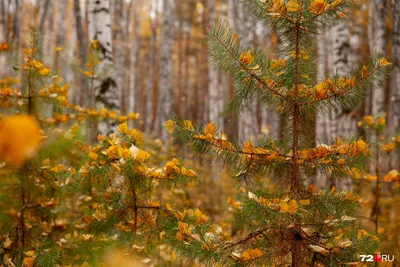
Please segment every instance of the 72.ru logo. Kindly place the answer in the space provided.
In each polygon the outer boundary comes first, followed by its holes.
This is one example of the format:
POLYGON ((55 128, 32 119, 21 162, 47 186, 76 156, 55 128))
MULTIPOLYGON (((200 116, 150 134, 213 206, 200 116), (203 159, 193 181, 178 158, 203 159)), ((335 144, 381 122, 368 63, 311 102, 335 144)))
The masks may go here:
POLYGON ((363 262, 379 262, 386 261, 393 262, 394 260, 394 255, 387 255, 383 254, 381 255, 380 253, 376 253, 373 255, 360 255, 362 263, 363 262))

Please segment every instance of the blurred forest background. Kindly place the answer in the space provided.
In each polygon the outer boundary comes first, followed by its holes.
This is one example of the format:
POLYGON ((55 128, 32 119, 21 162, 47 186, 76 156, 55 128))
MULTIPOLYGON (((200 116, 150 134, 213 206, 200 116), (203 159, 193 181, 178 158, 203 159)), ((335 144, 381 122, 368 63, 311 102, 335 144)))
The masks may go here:
MULTIPOLYGON (((149 134, 159 137, 163 136, 162 125, 170 114, 196 121, 213 121, 232 137, 254 136, 260 133, 279 134, 286 118, 277 118, 270 111, 261 109, 256 101, 245 109, 239 120, 234 117, 220 115, 233 93, 232 81, 224 74, 214 69, 208 56, 204 35, 216 17, 229 20, 245 46, 260 48, 272 58, 279 56, 279 47, 284 43, 273 29, 253 20, 235 0, 112 0, 106 20, 111 20, 110 51, 114 66, 112 74, 117 86, 117 93, 120 98, 117 109, 126 114, 132 111, 140 113, 139 128, 149 134)), ((395 0, 360 0, 359 6, 347 20, 319 37, 317 51, 319 62, 317 75, 322 76, 327 73, 344 73, 367 60, 369 53, 380 53, 393 63, 392 76, 377 82, 377 90, 370 93, 362 103, 351 110, 339 110, 325 119, 316 119, 315 143, 327 143, 332 137, 363 134, 357 126, 357 121, 365 115, 385 115, 389 124, 389 133, 393 134, 399 128, 400 116, 400 40, 399 3, 395 0)), ((23 53, 25 33, 31 29, 37 30, 41 37, 41 53, 45 62, 50 65, 56 61, 56 47, 64 48, 56 62, 70 88, 69 96, 72 103, 82 105, 88 97, 88 90, 81 72, 87 59, 87 45, 90 38, 88 0, 0 0, 0 39, 13 45, 14 54, 0 57, 1 66, 8 66, 23 53)), ((0 71, 3 77, 8 75, 11 69, 2 67, 0 71)))

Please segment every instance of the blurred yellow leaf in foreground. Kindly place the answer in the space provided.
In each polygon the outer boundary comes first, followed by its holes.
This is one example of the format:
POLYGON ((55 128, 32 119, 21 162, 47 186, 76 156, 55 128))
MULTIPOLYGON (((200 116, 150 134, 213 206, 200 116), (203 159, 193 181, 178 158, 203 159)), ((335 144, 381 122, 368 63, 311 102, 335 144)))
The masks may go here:
POLYGON ((41 129, 37 121, 33 117, 25 115, 11 115, 0 121, 0 161, 4 161, 10 165, 20 165, 34 155, 40 145, 42 138, 41 129))

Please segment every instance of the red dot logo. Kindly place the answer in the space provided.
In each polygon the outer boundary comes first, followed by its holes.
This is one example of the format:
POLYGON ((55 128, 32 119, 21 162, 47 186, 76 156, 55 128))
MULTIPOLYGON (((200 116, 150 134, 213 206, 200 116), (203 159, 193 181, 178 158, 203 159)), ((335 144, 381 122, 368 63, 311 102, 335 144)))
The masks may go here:
POLYGON ((374 256, 374 262, 381 262, 382 261, 381 256, 381 254, 380 253, 376 253, 374 256))

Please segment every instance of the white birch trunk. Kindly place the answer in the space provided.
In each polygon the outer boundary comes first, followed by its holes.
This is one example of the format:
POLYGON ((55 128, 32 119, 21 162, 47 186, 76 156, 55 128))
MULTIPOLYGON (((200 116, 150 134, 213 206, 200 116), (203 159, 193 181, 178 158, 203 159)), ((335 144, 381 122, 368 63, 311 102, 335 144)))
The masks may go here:
MULTIPOLYGON (((223 130, 223 118, 221 114, 224 104, 224 88, 221 87, 219 83, 219 78, 221 75, 220 71, 219 71, 211 65, 212 60, 209 56, 208 63, 209 61, 208 73, 209 85, 208 83, 209 99, 209 121, 217 125, 222 132, 223 130)), ((211 25, 214 25, 215 19, 215 0, 208 0, 209 17, 211 25)))
MULTIPOLYGON (((119 113, 120 107, 120 91, 117 86, 112 69, 113 65, 112 52, 112 17, 110 0, 88 0, 88 26, 89 40, 98 40, 100 61, 98 72, 99 76, 96 80, 94 88, 95 102, 96 108, 105 108, 115 110, 119 113)), ((98 124, 98 130, 100 134, 108 134, 116 128, 110 123, 105 121, 98 124)))

